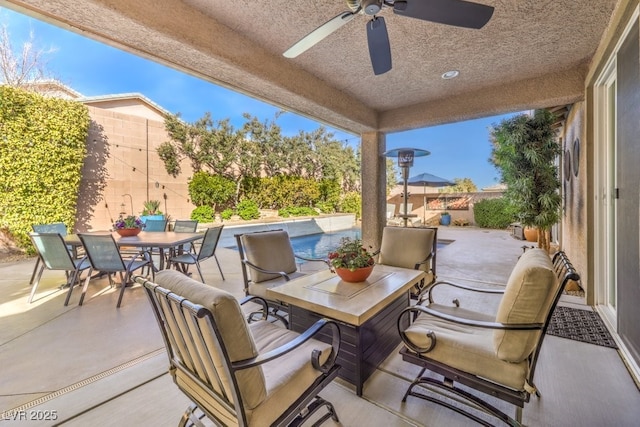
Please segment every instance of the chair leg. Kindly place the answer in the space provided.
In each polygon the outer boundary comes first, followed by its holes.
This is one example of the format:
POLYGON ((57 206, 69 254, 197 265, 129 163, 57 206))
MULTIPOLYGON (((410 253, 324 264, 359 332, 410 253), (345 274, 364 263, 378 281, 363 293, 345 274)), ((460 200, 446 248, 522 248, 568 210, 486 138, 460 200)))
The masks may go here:
POLYGON ((402 402, 406 402, 407 396, 412 396, 438 404, 454 411, 487 427, 492 427, 494 424, 469 412, 462 407, 453 405, 442 399, 425 394, 414 390, 414 387, 418 386, 426 391, 428 389, 423 385, 427 384, 445 390, 450 393, 457 395, 469 402, 470 406, 483 412, 499 419, 510 426, 521 427, 521 408, 516 406, 516 419, 512 418, 497 408, 486 401, 454 385, 454 381, 446 379, 440 381, 433 378, 418 376, 411 384, 403 397, 402 402))
POLYGON ((213 255, 218 267, 220 273, 223 281, 224 280, 225 280, 224 274, 223 273, 218 259, 216 255, 215 254, 213 255))
POLYGON ((44 264, 40 266, 40 269, 37 275, 37 278, 35 282, 32 281, 33 284, 32 287, 29 298, 28 299, 28 303, 32 303, 33 298, 44 270, 45 269, 45 265, 44 264))
POLYGON ((71 296, 74 287, 79 278, 79 271, 75 270, 72 275, 71 274, 67 284, 69 288, 67 294, 64 304, 66 306, 67 306, 71 296))
POLYGON ((36 263, 33 270, 29 284, 32 285, 34 282, 35 277, 37 273, 37 271, 41 261, 40 262, 40 257, 37 257, 36 259, 36 263))
POLYGON ((205 427, 205 425, 199 420, 205 416, 204 413, 200 417, 195 414, 197 407, 195 404, 191 404, 186 410, 183 414, 179 423, 179 427, 184 427, 194 425, 198 427, 205 427))
POLYGON ((336 423, 340 423, 338 417, 333 405, 329 402, 323 399, 318 396, 316 396, 314 401, 313 401, 305 408, 303 412, 294 419, 289 425, 289 427, 297 427, 301 425, 312 415, 319 409, 325 406, 327 407, 328 412, 325 414, 313 424, 313 427, 319 426, 325 421, 331 417, 336 423))
POLYGON ((119 308, 120 307, 123 296, 126 286, 129 275, 128 273, 124 276, 122 272, 120 272, 121 284, 121 289, 119 295, 119 297, 117 303, 117 308, 119 308))
POLYGON ((200 266, 198 262, 195 263, 197 269, 202 282, 203 283, 205 283, 205 281, 202 273, 201 270, 200 266))
POLYGON ((82 306, 83 302, 88 286, 90 280, 92 275, 92 267, 90 267, 82 289, 81 295, 78 306, 82 306))

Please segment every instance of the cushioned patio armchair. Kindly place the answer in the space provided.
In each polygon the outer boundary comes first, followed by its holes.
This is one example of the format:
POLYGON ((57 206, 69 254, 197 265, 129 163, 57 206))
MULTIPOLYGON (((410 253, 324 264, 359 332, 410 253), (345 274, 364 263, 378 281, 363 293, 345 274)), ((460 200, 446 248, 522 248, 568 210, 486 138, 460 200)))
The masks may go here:
POLYGON ((421 398, 447 407, 483 425, 494 425, 486 415, 494 416, 512 426, 521 426, 522 409, 532 394, 540 395, 533 381, 538 356, 553 311, 568 280, 580 280, 578 275, 563 252, 557 253, 552 261, 543 249, 532 249, 523 254, 515 266, 504 289, 483 290, 447 282, 437 282, 431 286, 424 301, 404 311, 398 320, 399 332, 405 345, 401 352, 403 360, 423 368, 404 395, 403 402, 410 396, 421 398), (497 312, 492 314, 460 307, 463 294, 471 301, 477 292, 500 296, 497 312), (432 297, 433 290, 441 286, 452 286, 453 304, 437 304, 432 297), (513 419, 484 398, 483 393, 516 406, 516 415, 513 419), (450 399, 442 399, 442 394, 428 392, 427 385, 436 387, 467 401, 469 405, 454 402, 450 399), (407 328, 401 327, 403 317, 417 314, 417 319, 407 328), (438 375, 423 375, 426 369, 438 375))
POLYGON ((288 307, 275 301, 270 301, 267 297, 267 289, 285 283, 293 278, 305 275, 298 270, 296 258, 307 261, 321 262, 330 267, 328 260, 304 258, 294 254, 288 233, 283 230, 268 231, 240 234, 235 235, 241 262, 245 295, 251 295, 258 296, 267 300, 273 309, 271 314, 280 319, 284 324, 288 325, 286 318, 277 311, 288 311, 288 307))
POLYGON ((433 283, 436 278, 437 227, 411 228, 388 226, 383 229, 380 249, 374 253, 378 256, 377 263, 397 267, 416 269, 426 271, 426 278, 411 290, 412 297, 418 298, 427 286, 433 283))
POLYGON ((217 425, 252 426, 275 426, 298 425, 324 406, 328 409, 316 425, 331 417, 338 422, 333 406, 317 394, 337 376, 339 367, 334 361, 339 350, 340 336, 338 325, 323 318, 301 335, 267 321, 266 316, 249 324, 244 320, 238 300, 229 293, 196 281, 176 271, 165 270, 157 273, 154 284, 141 276, 135 279, 145 288, 164 339, 170 363, 169 371, 175 383, 193 402, 182 417, 181 426, 191 422, 199 426, 200 410, 217 425), (331 345, 313 338, 318 332, 328 337, 331 345))

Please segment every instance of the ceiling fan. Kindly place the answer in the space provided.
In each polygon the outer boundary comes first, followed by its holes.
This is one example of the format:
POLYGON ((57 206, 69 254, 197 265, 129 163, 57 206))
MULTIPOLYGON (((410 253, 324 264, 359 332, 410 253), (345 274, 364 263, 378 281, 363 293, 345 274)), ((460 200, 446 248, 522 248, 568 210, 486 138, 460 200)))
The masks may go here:
POLYGON ((314 30, 285 51, 283 55, 288 58, 295 58, 352 20, 360 12, 373 18, 366 25, 369 51, 372 65, 375 75, 384 74, 392 68, 391 53, 388 35, 384 18, 377 15, 383 7, 392 8, 395 14, 443 24, 467 28, 480 29, 487 23, 493 14, 494 8, 490 6, 463 0, 347 0, 347 5, 350 10, 341 13, 314 30))

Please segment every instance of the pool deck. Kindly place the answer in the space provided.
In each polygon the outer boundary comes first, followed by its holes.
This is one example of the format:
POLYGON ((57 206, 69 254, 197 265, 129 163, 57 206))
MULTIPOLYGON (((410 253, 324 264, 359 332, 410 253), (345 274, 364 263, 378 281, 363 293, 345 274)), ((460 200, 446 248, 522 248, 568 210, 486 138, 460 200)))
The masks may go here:
MULTIPOLYGON (((5 418, 0 425, 120 426, 125 425, 175 426, 189 402, 167 375, 167 358, 159 331, 143 290, 138 285, 126 290, 121 308, 116 309, 117 292, 109 287, 106 278, 92 280, 83 306, 78 306, 79 291, 74 292, 68 307, 63 306, 65 293, 57 287, 65 279, 61 272, 46 272, 33 304, 28 304, 29 282, 35 259, 0 264, 0 364, 2 371, 0 382, 0 408, 5 418), (54 413, 56 420, 8 421, 11 416, 43 416, 54 413)), ((608 425, 635 426, 640 415, 640 394, 620 355, 613 349, 550 336, 545 339, 535 380, 544 395, 541 399, 533 398, 523 411, 525 424, 533 426, 608 425)), ((325 426, 423 426, 468 426, 469 421, 455 413, 427 402, 412 400, 402 403, 401 398, 415 371, 394 352, 366 382, 363 397, 359 398, 348 384, 336 380, 321 394, 335 404, 342 423, 326 422, 325 426)), ((438 277, 473 283, 505 283, 526 242, 515 240, 505 231, 440 226, 439 238, 453 241, 437 254, 438 277)), ((226 280, 222 282, 214 260, 205 261, 202 266, 206 283, 226 290, 238 297, 243 297, 240 262, 236 251, 219 246, 218 255, 226 280)), ((580 297, 562 296, 561 304, 587 308, 580 297)))

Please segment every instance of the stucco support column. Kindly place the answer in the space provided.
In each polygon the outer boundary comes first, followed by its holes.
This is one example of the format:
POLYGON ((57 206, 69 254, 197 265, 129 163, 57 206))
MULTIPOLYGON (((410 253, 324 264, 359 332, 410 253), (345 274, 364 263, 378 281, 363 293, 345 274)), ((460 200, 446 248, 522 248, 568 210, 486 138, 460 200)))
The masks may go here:
POLYGON ((382 231, 386 221, 386 160, 382 155, 386 150, 386 135, 381 132, 366 132, 361 135, 361 169, 362 191, 362 239, 365 247, 373 246, 374 250, 379 248, 382 235, 382 231))

